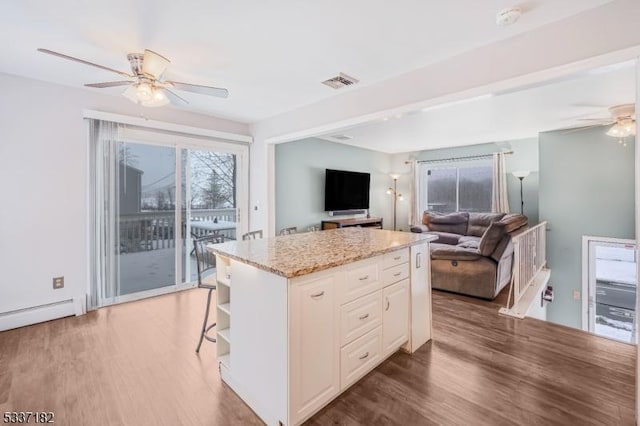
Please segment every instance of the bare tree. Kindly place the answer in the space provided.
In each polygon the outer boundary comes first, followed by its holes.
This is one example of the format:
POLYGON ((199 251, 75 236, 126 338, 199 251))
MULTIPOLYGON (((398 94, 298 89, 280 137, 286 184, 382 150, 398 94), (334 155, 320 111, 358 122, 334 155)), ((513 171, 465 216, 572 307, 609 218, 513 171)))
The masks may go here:
POLYGON ((209 208, 213 209, 217 208, 236 207, 236 189, 237 163, 236 156, 232 154, 207 151, 191 151, 192 155, 191 159, 192 171, 192 205, 200 202, 204 208, 209 208))

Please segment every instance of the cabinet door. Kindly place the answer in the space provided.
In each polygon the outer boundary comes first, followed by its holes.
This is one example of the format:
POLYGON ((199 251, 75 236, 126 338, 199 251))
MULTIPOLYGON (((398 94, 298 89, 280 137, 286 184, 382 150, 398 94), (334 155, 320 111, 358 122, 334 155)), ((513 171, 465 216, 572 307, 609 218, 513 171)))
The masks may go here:
POLYGON ((291 285, 290 316, 290 396, 291 400, 290 415, 290 424, 297 424, 334 397, 339 391, 339 313, 335 289, 336 273, 327 274, 323 272, 313 278, 308 277, 291 285))
POLYGON ((396 350, 409 339, 409 281, 408 279, 387 287, 383 289, 383 352, 384 356, 388 355, 396 350))

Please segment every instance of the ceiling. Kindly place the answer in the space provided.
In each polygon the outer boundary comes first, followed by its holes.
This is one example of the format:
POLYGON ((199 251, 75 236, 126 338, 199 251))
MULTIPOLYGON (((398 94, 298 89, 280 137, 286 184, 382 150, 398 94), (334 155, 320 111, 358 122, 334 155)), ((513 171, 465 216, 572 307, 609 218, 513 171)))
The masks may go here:
MULTIPOLYGON (((334 131, 320 138, 389 153, 395 153, 513 140, 537 136, 539 132, 584 126, 592 124, 584 119, 606 119, 611 118, 607 107, 635 102, 635 62, 627 62, 577 75, 552 83, 510 93, 490 95, 414 112, 400 116, 392 116, 356 127, 334 131), (333 136, 350 135, 350 140, 340 140, 333 136)), ((603 127, 604 133, 610 127, 603 127)))
MULTIPOLYGON (((0 16, 0 36, 4 41, 0 58, 0 72, 8 73, 76 87, 89 83, 117 80, 117 75, 35 52, 40 46, 128 72, 126 54, 149 48, 166 56, 173 61, 165 76, 174 80, 228 88, 231 94, 227 100, 192 94, 183 95, 190 101, 189 109, 245 122, 255 122, 341 93, 319 83, 344 71, 360 80, 359 85, 341 91, 354 90, 493 42, 499 41, 604 4, 611 0, 539 0, 520 3, 526 12, 518 23, 510 27, 497 27, 494 22, 496 12, 515 3, 507 0, 458 0, 454 2, 415 0, 386 0, 314 1, 286 0, 274 1, 248 0, 242 1, 196 0, 185 2, 162 0, 113 0, 98 3, 79 0, 8 0, 3 3, 3 12, 0 16)), ((90 89, 120 95, 122 88, 90 89)))

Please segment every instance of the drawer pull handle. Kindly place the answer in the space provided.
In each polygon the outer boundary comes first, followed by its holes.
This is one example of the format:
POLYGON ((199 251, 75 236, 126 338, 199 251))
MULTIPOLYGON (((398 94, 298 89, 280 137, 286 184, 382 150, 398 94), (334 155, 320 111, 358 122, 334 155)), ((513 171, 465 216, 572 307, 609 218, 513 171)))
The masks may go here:
POLYGON ((326 292, 322 291, 316 294, 311 295, 312 298, 317 298, 323 296, 325 293, 326 292))
POLYGON ((366 353, 358 358, 361 360, 365 359, 369 356, 369 352, 366 352, 366 353))
POLYGON ((386 300, 386 306, 385 311, 388 311, 390 307, 390 301, 387 295, 386 300))
POLYGON ((367 314, 364 315, 358 318, 361 320, 364 320, 368 318, 369 316, 368 312, 367 314))
POLYGON ((395 277, 397 277, 401 275, 403 273, 400 272, 398 272, 392 275, 395 277))
POLYGON ((393 258, 395 261, 396 259, 396 261, 401 259, 401 256, 397 256, 393 258))
POLYGON ((369 279, 369 275, 365 275, 365 276, 358 279, 361 281, 363 281, 369 279))

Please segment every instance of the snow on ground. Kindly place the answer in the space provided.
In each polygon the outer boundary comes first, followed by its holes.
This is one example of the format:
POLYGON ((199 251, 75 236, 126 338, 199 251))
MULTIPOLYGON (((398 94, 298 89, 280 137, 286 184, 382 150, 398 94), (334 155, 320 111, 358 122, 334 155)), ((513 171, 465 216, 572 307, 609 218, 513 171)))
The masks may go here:
POLYGON ((636 284, 636 275, 635 252, 633 248, 597 246, 596 251, 596 279, 605 281, 626 283, 627 284, 636 284))
MULTIPOLYGON (((134 253, 124 253, 120 255, 120 294, 122 295, 174 285, 175 281, 175 248, 166 248, 157 250, 136 252, 134 253)), ((197 268, 194 256, 190 256, 190 282, 197 280, 197 268)))
POLYGON ((633 325, 631 322, 624 322, 615 320, 604 316, 596 315, 595 330, 595 334, 629 343, 632 343, 633 325))

